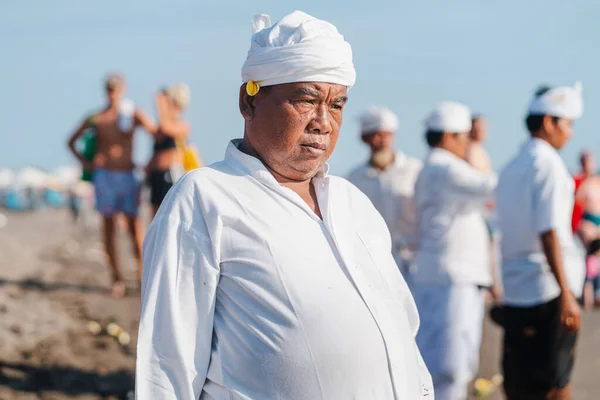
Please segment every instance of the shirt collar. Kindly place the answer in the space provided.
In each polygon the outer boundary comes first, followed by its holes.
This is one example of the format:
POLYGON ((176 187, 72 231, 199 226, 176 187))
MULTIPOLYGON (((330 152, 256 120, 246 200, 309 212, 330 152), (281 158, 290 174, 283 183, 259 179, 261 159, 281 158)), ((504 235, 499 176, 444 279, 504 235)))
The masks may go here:
MULTIPOLYGON (((271 173, 258 158, 247 154, 238 149, 242 142, 242 139, 233 139, 230 142, 226 150, 224 161, 236 168, 242 170, 260 182, 270 187, 279 189, 283 188, 271 173)), ((321 166, 313 179, 317 178, 327 178, 329 170, 329 165, 326 163, 321 166)))
POLYGON ((440 161, 445 163, 452 162, 461 161, 462 159, 448 151, 439 147, 435 147, 430 150, 429 156, 429 160, 434 161, 440 161))
POLYGON ((557 152, 555 148, 546 141, 540 138, 535 137, 531 137, 525 144, 525 146, 527 146, 546 149, 551 150, 557 152))

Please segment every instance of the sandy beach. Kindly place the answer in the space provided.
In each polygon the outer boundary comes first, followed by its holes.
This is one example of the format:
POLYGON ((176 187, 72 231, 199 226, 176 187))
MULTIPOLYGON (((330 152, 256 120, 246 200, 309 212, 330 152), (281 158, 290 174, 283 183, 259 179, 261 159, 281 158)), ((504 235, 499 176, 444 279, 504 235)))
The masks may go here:
MULTIPOLYGON (((119 243, 123 271, 130 287, 128 296, 123 299, 112 299, 108 294, 109 277, 99 239, 96 218, 92 216, 87 227, 73 224, 68 211, 43 210, 34 213, 8 214, 8 225, 0 229, 0 400, 25 399, 126 399, 134 384, 135 349, 139 314, 139 292, 136 287, 135 268, 128 242, 122 233, 119 243), (131 335, 131 343, 125 347, 105 332, 95 336, 87 327, 90 320, 97 321, 104 327, 113 320, 131 335)), ((574 380, 574 400, 593 400, 599 398, 600 344, 600 312, 587 312, 584 316, 574 380)), ((490 378, 499 371, 500 329, 486 321, 480 377, 490 378)), ((503 399, 497 391, 487 399, 503 399)))
POLYGON ((139 292, 136 288, 135 268, 127 241, 120 240, 124 275, 132 287, 131 293, 125 299, 113 299, 108 294, 109 278, 102 249, 94 222, 87 230, 81 226, 74 226, 68 212, 43 210, 35 213, 8 214, 8 225, 0 230, 0 399, 124 399, 134 384, 135 350, 139 313, 139 292), (113 337, 106 334, 94 335, 87 328, 89 320, 99 321, 103 327, 113 320, 131 334, 132 340, 128 346, 123 346, 113 337))

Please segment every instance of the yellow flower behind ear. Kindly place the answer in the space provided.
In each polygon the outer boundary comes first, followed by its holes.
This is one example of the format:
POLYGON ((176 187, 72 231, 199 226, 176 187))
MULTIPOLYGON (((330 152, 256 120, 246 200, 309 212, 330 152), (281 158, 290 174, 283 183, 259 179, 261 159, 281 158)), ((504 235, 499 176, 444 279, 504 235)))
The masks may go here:
POLYGON ((247 83, 246 87, 246 91, 249 96, 254 96, 258 93, 260 89, 260 85, 258 83, 251 80, 250 79, 247 83))

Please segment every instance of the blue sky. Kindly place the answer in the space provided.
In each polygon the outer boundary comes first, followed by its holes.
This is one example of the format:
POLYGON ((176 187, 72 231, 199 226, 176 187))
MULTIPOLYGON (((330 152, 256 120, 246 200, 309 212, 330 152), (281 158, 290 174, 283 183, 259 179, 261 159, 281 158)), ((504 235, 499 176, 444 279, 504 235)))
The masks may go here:
MULTIPOLYGON (((272 1, 130 0, 91 2, 60 0, 31 2, 0 0, 0 107, 2 118, 0 167, 18 168, 30 164, 50 168, 75 162, 66 149, 66 139, 84 115, 103 106, 102 79, 106 71, 121 70, 128 79, 129 97, 153 115, 152 96, 160 85, 180 81, 187 82, 192 90, 192 103, 186 115, 193 125, 193 140, 208 163, 221 160, 228 140, 242 135, 243 124, 237 108, 240 71, 250 41, 250 18, 255 13, 268 13, 275 21, 296 8, 333 23, 352 45, 357 73, 357 85, 351 90, 338 145, 330 162, 334 173, 345 175, 353 165, 363 162, 367 154, 359 140, 357 117, 371 104, 388 106, 399 115, 400 125, 395 147, 422 159, 425 154, 422 121, 435 104, 443 100, 460 100, 476 111, 488 115, 491 130, 488 145, 495 167, 503 166, 526 136, 522 120, 532 91, 541 83, 557 85, 583 81, 586 113, 576 125, 574 138, 562 153, 568 165, 574 168, 579 150, 586 146, 600 153, 599 119, 600 99, 600 41, 600 2, 589 0, 508 0, 398 1, 290 2, 272 1)), ((136 160, 143 163, 150 154, 151 141, 141 130, 136 137, 136 160)))

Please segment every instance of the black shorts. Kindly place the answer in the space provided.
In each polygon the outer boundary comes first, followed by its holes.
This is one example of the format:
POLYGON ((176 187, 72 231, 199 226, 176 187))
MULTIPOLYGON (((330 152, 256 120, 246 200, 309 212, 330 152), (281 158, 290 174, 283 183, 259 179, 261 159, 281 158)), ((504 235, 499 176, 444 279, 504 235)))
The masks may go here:
POLYGON ((151 204, 157 207, 160 205, 171 187, 173 186, 173 182, 172 177, 170 170, 155 170, 150 172, 149 181, 150 188, 151 194, 150 198, 151 204))
POLYGON ((568 333, 560 324, 560 305, 558 298, 549 302, 533 307, 504 307, 502 322, 505 330, 503 352, 503 366, 505 387, 527 392, 543 392, 555 388, 563 388, 569 383, 573 367, 577 334, 568 333))

